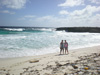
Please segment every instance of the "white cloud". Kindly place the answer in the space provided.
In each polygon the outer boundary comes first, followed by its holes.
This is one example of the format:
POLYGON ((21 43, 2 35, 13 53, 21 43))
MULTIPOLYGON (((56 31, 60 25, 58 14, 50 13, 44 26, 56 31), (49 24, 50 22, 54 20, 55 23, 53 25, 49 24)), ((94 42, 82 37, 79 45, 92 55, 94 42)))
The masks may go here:
POLYGON ((36 17, 35 15, 26 15, 22 17, 17 20, 30 20, 36 17))
POLYGON ((68 11, 64 10, 63 10, 59 12, 59 14, 64 15, 68 15, 70 13, 68 11))
POLYGON ((38 21, 43 21, 50 20, 54 17, 52 16, 45 16, 37 18, 38 21))
POLYGON ((58 6, 67 7, 67 6, 71 7, 75 6, 84 5, 84 0, 67 0, 63 3, 58 5, 58 6))
POLYGON ((100 7, 93 6, 89 5, 87 5, 86 8, 85 8, 81 10, 76 10, 70 14, 73 15, 78 15, 76 16, 80 15, 78 16, 82 15, 86 15, 89 16, 93 15, 93 13, 100 11, 100 7))
POLYGON ((36 16, 32 15, 27 15, 23 17, 27 18, 34 18, 36 16))
POLYGON ((69 12, 65 10, 60 11, 61 16, 62 15, 66 15, 77 16, 85 15, 90 16, 97 12, 100 12, 100 5, 99 7, 88 5, 83 9, 81 10, 76 10, 72 12, 69 12))
POLYGON ((99 26, 100 24, 100 12, 99 14, 100 10, 100 6, 96 7, 98 6, 94 6, 88 5, 86 7, 80 10, 76 10, 72 12, 69 12, 65 10, 60 11, 60 12, 58 13, 62 15, 58 17, 54 16, 49 16, 37 17, 34 21, 34 23, 37 23, 38 25, 51 26, 59 26, 57 27, 62 26, 69 26, 67 27, 74 26, 99 26), (68 16, 65 16, 66 14, 68 16), (63 14, 64 16, 62 16, 63 14))
POLYGON ((6 10, 2 10, 4 11, 0 11, 0 13, 4 13, 11 14, 15 14, 15 12, 13 12, 6 10))
POLYGON ((90 3, 100 4, 100 0, 89 0, 92 2, 90 3))
POLYGON ((54 27, 65 27, 63 26, 67 27, 71 27, 76 26, 74 27, 79 26, 83 26, 81 27, 85 26, 89 27, 87 26, 98 26, 99 28, 100 22, 100 14, 97 14, 95 15, 90 16, 86 15, 80 15, 78 16, 74 15, 64 16, 65 17, 60 16, 56 17, 58 16, 49 16, 51 15, 45 16, 32 18, 28 19, 30 18, 24 19, 28 21, 24 21, 27 22, 29 24, 39 26, 54 27))
POLYGON ((91 17, 90 22, 88 22, 92 25, 94 25, 94 24, 99 26, 100 24, 100 14, 96 14, 95 16, 91 17))
POLYGON ((28 0, 0 0, 0 5, 2 6, 6 6, 8 8, 19 9, 23 8, 27 1, 28 0))
POLYGON ((100 22, 100 14, 99 11, 100 13, 100 5, 99 7, 88 5, 87 4, 86 8, 85 8, 81 10, 76 10, 69 14, 71 15, 69 16, 71 21, 76 24, 82 26, 82 25, 85 26, 99 26, 100 22), (99 13, 99 15, 97 15, 98 13, 99 13))
POLYGON ((37 17, 35 20, 31 21, 39 26, 43 26, 50 27, 59 26, 65 24, 62 22, 66 22, 63 20, 67 20, 65 19, 53 16, 49 16, 51 15, 47 16, 37 17))

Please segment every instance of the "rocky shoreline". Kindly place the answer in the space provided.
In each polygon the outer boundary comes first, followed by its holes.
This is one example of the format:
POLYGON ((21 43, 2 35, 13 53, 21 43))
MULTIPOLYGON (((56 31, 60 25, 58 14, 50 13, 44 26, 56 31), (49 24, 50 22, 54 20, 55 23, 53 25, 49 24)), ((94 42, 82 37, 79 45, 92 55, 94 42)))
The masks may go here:
MULTIPOLYGON (((51 71, 51 73, 46 73, 43 75, 100 75, 100 54, 98 53, 93 53, 93 54, 85 56, 79 57, 79 60, 76 60, 76 61, 72 63, 69 61, 68 61, 64 64, 59 63, 59 61, 56 61, 55 64, 57 65, 48 65, 44 68, 42 69, 46 71, 47 70, 51 71), (69 69, 69 73, 67 72, 69 69)), ((31 67, 31 71, 30 68, 27 68, 26 71, 25 70, 22 74, 21 72, 20 75, 42 75, 38 72, 41 70, 34 70, 34 67, 31 67)))
POLYGON ((65 30, 67 32, 85 32, 96 33, 100 33, 100 27, 60 27, 55 29, 57 30, 55 31, 60 31, 65 30))

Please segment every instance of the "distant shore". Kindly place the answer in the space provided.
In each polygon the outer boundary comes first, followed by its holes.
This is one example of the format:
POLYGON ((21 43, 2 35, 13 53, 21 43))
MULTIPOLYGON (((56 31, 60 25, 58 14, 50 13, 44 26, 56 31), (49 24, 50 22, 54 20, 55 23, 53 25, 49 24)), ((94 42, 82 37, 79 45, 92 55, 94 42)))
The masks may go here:
POLYGON ((65 30, 67 32, 85 32, 96 33, 100 33, 100 27, 60 27, 55 29, 58 31, 65 30))
POLYGON ((67 32, 85 32, 96 33, 100 33, 100 27, 27 27, 13 26, 0 26, 0 28, 51 28, 57 31, 61 31, 65 30, 67 32))
POLYGON ((100 72, 100 46, 93 46, 95 47, 90 47, 77 49, 73 50, 69 50, 69 54, 67 55, 63 54, 65 55, 59 55, 59 53, 48 54, 44 55, 34 56, 25 57, 11 58, 0 59, 0 75, 63 75, 72 74, 85 75, 89 75, 93 73, 95 75, 99 75, 100 72), (99 69, 97 69, 98 67, 99 69))

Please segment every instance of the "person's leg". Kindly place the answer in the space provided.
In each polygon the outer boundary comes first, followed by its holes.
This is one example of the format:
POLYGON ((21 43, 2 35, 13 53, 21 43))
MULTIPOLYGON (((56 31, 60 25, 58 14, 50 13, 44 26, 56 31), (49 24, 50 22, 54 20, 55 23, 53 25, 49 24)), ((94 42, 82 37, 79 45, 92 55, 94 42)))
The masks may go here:
POLYGON ((67 49, 67 54, 69 54, 68 50, 68 46, 67 49))
POLYGON ((60 55, 62 50, 63 49, 60 49, 60 55))
POLYGON ((63 49, 63 55, 64 53, 64 47, 63 49))
POLYGON ((65 53, 66 55, 66 50, 67 50, 65 47, 65 53))

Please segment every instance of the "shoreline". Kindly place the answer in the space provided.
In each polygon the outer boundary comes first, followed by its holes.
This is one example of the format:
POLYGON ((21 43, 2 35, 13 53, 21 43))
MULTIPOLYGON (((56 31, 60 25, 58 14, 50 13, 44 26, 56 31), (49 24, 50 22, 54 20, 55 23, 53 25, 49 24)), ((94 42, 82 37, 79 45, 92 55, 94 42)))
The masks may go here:
MULTIPOLYGON (((8 57, 0 58, 0 60, 11 59, 18 58, 31 57, 41 56, 53 54, 59 53, 58 54, 60 53, 60 49, 58 50, 59 52, 49 53, 41 54, 30 56, 22 56, 16 57, 18 56, 14 57, 9 57, 7 58, 8 57)), ((92 47, 96 47, 100 46, 100 44, 96 44, 96 45, 85 46, 83 47, 79 47, 71 49, 68 50, 70 51, 75 51, 86 48, 92 47)))
MULTIPOLYGON (((32 75, 54 75, 51 73, 55 71, 53 71, 52 71, 54 67, 57 67, 57 63, 61 63, 59 64, 63 65, 67 63, 74 63, 76 61, 80 60, 79 57, 87 56, 91 55, 91 56, 96 53, 96 54, 100 53, 100 44, 99 46, 95 46, 91 47, 82 48, 71 50, 69 50, 69 54, 67 55, 59 55, 59 53, 51 53, 43 55, 29 56, 22 57, 8 58, 0 58, 0 74, 5 75, 8 73, 12 75, 12 74, 17 75, 26 75, 26 73, 35 73, 32 75), (38 71, 38 73, 37 73, 33 71, 38 71)), ((62 72, 59 71, 61 70, 62 67, 59 68, 60 70, 56 71, 56 72, 55 74, 56 75, 64 75, 65 72, 68 73, 72 72, 69 70, 73 68, 70 66, 68 66, 67 69, 69 69, 67 72, 66 68, 62 70, 64 71, 62 72), (56 74, 57 73, 58 73, 60 74, 56 74)), ((65 67, 64 65, 63 68, 65 67)))

